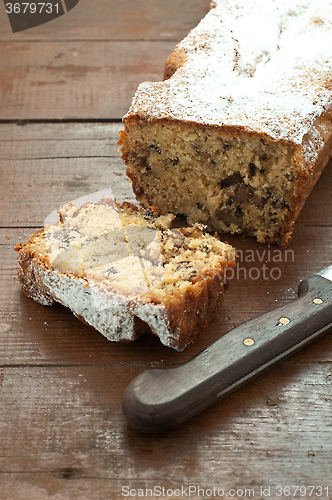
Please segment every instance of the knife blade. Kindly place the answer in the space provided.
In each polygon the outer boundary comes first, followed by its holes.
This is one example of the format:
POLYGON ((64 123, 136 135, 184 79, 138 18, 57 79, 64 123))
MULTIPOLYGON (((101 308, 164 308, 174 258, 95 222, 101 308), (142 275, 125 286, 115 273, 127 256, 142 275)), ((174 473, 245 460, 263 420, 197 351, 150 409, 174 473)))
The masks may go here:
POLYGON ((318 338, 332 328, 332 264, 300 283, 296 300, 286 305, 258 316, 229 331, 191 360, 176 368, 146 370, 138 376, 129 384, 124 393, 122 406, 123 412, 130 426, 143 433, 158 433, 167 431, 184 422, 273 365, 318 338))

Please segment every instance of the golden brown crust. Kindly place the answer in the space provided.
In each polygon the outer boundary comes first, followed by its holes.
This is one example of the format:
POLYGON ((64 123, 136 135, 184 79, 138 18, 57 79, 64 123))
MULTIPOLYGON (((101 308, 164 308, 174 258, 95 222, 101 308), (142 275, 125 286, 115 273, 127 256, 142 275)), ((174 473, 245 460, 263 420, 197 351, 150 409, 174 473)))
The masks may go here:
POLYGON ((184 65, 187 59, 187 53, 183 50, 179 49, 175 49, 168 57, 165 64, 164 73, 164 80, 166 80, 170 78, 178 69, 184 65))
POLYGON ((49 271, 49 267, 46 260, 41 255, 37 255, 31 248, 37 237, 44 232, 41 230, 31 237, 25 245, 22 243, 17 244, 14 249, 18 252, 19 256, 18 269, 18 278, 22 289, 25 294, 26 295, 42 305, 51 305, 54 303, 54 299, 44 286, 43 281, 40 277, 39 272, 41 269, 45 272, 49 271))
POLYGON ((174 341, 173 346, 181 350, 185 348, 188 344, 192 343, 198 334, 206 329, 222 304, 224 300, 224 294, 227 283, 225 269, 234 267, 235 262, 228 262, 223 271, 218 273, 214 272, 209 277, 195 283, 188 291, 183 298, 176 300, 171 300, 167 305, 167 312, 169 320, 169 327, 174 335, 174 341))
POLYGON ((307 170, 302 173, 297 185, 297 193, 293 208, 291 213, 285 222, 278 244, 279 244, 280 248, 285 248, 291 240, 296 220, 305 203, 332 155, 332 118, 331 113, 327 113, 317 120, 315 127, 320 130, 320 139, 324 145, 320 150, 314 163, 312 164, 307 164, 307 170))
POLYGON ((172 311, 170 318, 170 323, 171 327, 179 331, 178 344, 181 349, 193 341, 199 332, 203 331, 207 327, 221 305, 224 299, 224 286, 222 281, 222 277, 214 276, 204 282, 198 291, 194 290, 185 299, 182 304, 178 304, 172 311))

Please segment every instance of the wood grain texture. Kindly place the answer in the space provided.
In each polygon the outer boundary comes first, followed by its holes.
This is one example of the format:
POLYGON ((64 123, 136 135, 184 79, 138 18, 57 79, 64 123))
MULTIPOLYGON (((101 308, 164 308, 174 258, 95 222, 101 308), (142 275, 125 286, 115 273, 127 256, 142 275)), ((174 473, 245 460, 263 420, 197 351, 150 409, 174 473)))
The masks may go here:
POLYGON ((68 479, 94 481, 98 490, 98 481, 115 480, 114 491, 121 485, 169 485, 194 484, 207 487, 217 485, 224 488, 267 485, 284 485, 296 479, 298 483, 329 484, 331 445, 329 434, 331 399, 325 395, 329 375, 320 363, 313 367, 308 365, 282 364, 251 384, 191 420, 187 425, 155 438, 141 435, 127 427, 119 405, 123 391, 127 384, 140 370, 134 367, 118 367, 115 379, 113 366, 85 366, 64 368, 5 368, 1 369, 3 402, 0 409, 2 428, 2 450, 0 466, 5 475, 24 473, 32 476, 47 475, 43 488, 51 487, 60 476, 63 486, 68 479), (307 405, 307 394, 311 391, 311 405, 307 405), (295 472, 292 466, 294 459, 299 467, 295 472))
MULTIPOLYGON (((115 344, 82 323, 62 306, 44 307, 24 296, 17 280, 17 255, 13 248, 20 241, 24 242, 42 226, 46 215, 67 201, 110 186, 116 196, 128 199, 133 197, 116 147, 121 115, 126 112, 138 84, 145 79, 161 79, 165 59, 176 43, 196 24, 209 8, 208 0, 153 0, 93 1, 80 0, 78 6, 57 21, 12 35, 2 2, 0 6, 0 119, 10 121, 0 126, 0 500, 106 500, 123 498, 123 486, 138 489, 161 487, 172 489, 185 487, 222 488, 227 495, 230 489, 254 489, 255 497, 260 498, 261 487, 271 487, 270 498, 276 498, 275 486, 298 485, 329 486, 332 499, 331 456, 331 432, 332 332, 307 347, 171 432, 154 437, 141 435, 128 427, 121 410, 122 396, 129 382, 147 368, 179 367, 232 328, 259 314, 295 300, 298 282, 332 262, 332 196, 328 188, 332 181, 332 162, 327 166, 298 219, 291 245, 279 254, 276 248, 261 245, 251 239, 234 236, 226 239, 239 250, 238 271, 231 281, 224 303, 212 324, 188 349, 180 353, 164 346, 154 336, 144 335, 131 344, 115 344), (29 123, 29 120, 47 120, 51 123, 29 123), (55 123, 65 117, 77 121, 55 123), (118 123, 101 123, 114 118, 118 123)), ((211 498, 193 490, 190 499, 211 498)))
POLYGON ((20 42, 0 42, 1 60, 0 95, 0 120, 51 119, 120 119, 128 110, 133 96, 139 84, 144 80, 155 81, 162 80, 164 63, 168 55, 174 48, 174 42, 157 42, 141 41, 135 42, 135 50, 132 49, 132 43, 125 41, 112 41, 88 42, 82 41, 20 42))
MULTIPOLYGON (((73 119, 120 119, 127 111, 138 85, 143 81, 162 81, 165 61, 176 45, 199 21, 209 9, 209 2, 205 0, 192 2, 188 0, 181 2, 161 0, 157 2, 153 0, 144 1, 125 0, 121 3, 103 0, 93 3, 82 0, 74 9, 58 19, 32 29, 13 34, 5 13, 0 17, 0 42, 1 64, 0 85, 0 120, 73 119)), ((0 8, 4 11, 4 4, 0 8)))
POLYGON ((26 31, 12 34, 3 3, 0 4, 0 41, 33 41, 38 40, 44 42, 48 40, 128 40, 132 41, 141 40, 170 40, 177 41, 182 39, 199 21, 208 12, 211 0, 121 0, 121 2, 110 0, 96 0, 92 2, 85 0, 80 0, 79 4, 67 14, 53 21, 26 31))

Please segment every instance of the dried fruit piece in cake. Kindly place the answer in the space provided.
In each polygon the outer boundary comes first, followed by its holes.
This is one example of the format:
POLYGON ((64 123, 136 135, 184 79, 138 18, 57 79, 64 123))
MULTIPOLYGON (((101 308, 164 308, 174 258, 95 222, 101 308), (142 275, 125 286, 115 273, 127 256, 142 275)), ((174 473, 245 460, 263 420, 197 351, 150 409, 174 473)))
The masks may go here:
POLYGON ((129 111, 124 118, 125 129, 120 133, 120 147, 137 199, 144 205, 154 204, 164 211, 184 214, 190 223, 201 222, 220 232, 249 234, 260 242, 287 245, 290 240, 297 216, 315 183, 332 154, 332 0, 319 0, 313 3, 306 0, 242 0, 234 1, 214 0, 212 9, 201 22, 177 47, 166 63, 164 82, 145 82, 139 86, 129 111))
POLYGON ((199 331, 208 324, 223 300, 227 269, 235 266, 235 253, 234 248, 205 232, 203 226, 198 224, 184 228, 170 228, 174 215, 162 213, 154 207, 140 209, 128 203, 120 205, 110 199, 103 199, 96 203, 86 203, 79 207, 69 203, 59 211, 60 219, 56 224, 46 226, 26 243, 17 245, 16 249, 19 253, 19 279, 24 292, 36 301, 45 305, 51 305, 56 301, 70 308, 75 315, 113 341, 131 341, 144 331, 149 331, 158 336, 163 344, 181 350, 191 342, 199 331))

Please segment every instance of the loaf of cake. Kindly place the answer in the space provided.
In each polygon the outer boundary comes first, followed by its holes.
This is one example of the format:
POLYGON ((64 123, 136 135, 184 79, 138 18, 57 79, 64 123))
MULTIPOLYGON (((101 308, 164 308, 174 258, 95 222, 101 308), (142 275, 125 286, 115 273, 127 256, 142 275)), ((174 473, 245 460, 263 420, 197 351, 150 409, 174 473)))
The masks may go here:
POLYGON ((189 223, 200 222, 219 232, 248 234, 260 242, 285 246, 289 243, 297 216, 332 153, 332 0, 286 0, 215 0, 206 16, 175 49, 166 62, 164 82, 145 82, 139 86, 129 111, 124 117, 124 130, 120 132, 119 143, 136 198, 145 206, 152 204, 167 212, 185 215, 189 223))
POLYGON ((25 244, 21 243, 15 247, 19 254, 19 280, 26 295, 43 305, 51 305, 56 301, 71 309, 75 316, 96 329, 110 340, 127 342, 133 340, 145 331, 156 334, 163 344, 182 351, 209 322, 222 302, 227 278, 227 270, 235 266, 235 249, 206 232, 201 224, 180 228, 171 228, 174 215, 161 213, 155 206, 141 209, 126 202, 121 205, 110 199, 102 199, 97 202, 88 202, 78 207, 70 202, 59 210, 59 221, 53 224, 47 225, 25 244))

